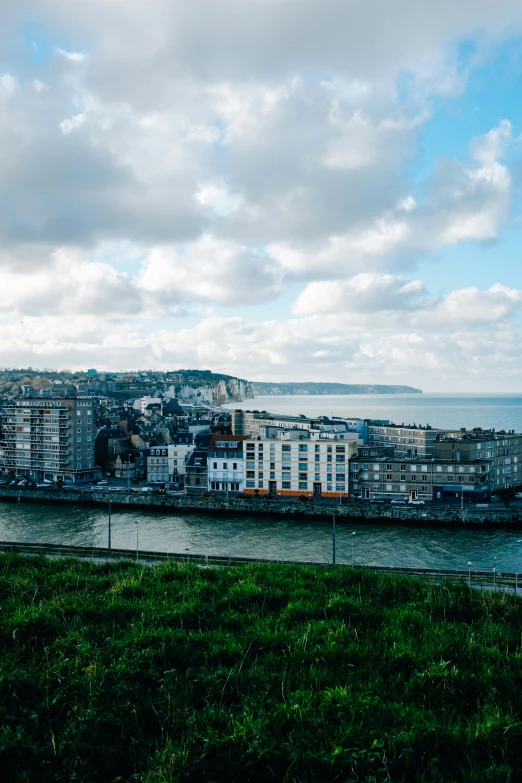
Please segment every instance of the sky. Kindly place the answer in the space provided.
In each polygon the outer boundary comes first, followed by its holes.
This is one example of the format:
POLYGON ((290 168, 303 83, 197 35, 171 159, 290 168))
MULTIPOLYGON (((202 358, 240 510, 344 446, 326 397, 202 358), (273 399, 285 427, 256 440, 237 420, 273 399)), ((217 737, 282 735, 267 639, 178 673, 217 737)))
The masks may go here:
POLYGON ((431 392, 520 392, 522 379, 522 101, 522 5, 519 0, 364 0, 10 0, 3 0, 0 39, 0 366, 107 370, 198 368, 236 375, 250 380, 406 384, 431 392))

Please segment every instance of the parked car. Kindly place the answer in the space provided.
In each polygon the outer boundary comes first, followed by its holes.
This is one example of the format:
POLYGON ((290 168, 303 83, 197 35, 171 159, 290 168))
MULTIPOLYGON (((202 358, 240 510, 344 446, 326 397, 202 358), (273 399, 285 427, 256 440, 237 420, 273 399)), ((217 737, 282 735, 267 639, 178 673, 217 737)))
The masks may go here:
POLYGON ((23 487, 28 487, 29 485, 29 481, 25 479, 22 479, 22 480, 18 482, 18 486, 23 487))
POLYGON ((313 499, 312 496, 306 495, 302 495, 297 499, 301 502, 312 502, 313 499))
POLYGON ((9 482, 9 486, 16 486, 18 485, 18 481, 17 480, 13 480, 9 482))
POLYGON ((110 483, 105 479, 103 479, 97 482, 98 487, 99 486, 107 485, 110 483))
POLYGON ((144 493, 148 494, 152 494, 154 491, 152 487, 151 487, 146 486, 141 488, 141 492, 144 493))
POLYGON ((104 475, 108 477, 112 476, 111 475, 111 473, 110 472, 106 472, 104 475))
POLYGON ((235 496, 238 499, 250 499, 251 497, 252 496, 248 493, 247 493, 240 491, 241 492, 237 492, 235 496))
POLYGON ((515 494, 515 498, 522 499, 522 492, 518 492, 516 493, 515 494))
POLYGON ((493 502, 498 502, 500 501, 500 497, 497 495, 492 495, 490 499, 492 503, 493 502))
POLYGON ((277 500, 277 495, 273 494, 267 494, 263 496, 263 500, 268 501, 273 501, 277 500))
POLYGON ((179 484, 177 483, 171 482, 167 482, 164 486, 165 489, 168 490, 178 490, 179 488, 179 484))
POLYGON ((424 500, 416 499, 410 499, 408 502, 409 504, 414 505, 425 505, 425 501, 424 500))
POLYGON ((215 497, 215 492, 205 491, 201 493, 201 496, 204 497, 208 498, 215 497))
POLYGON ((397 505, 406 505, 406 501, 404 499, 400 498, 393 498, 391 501, 392 504, 397 505))

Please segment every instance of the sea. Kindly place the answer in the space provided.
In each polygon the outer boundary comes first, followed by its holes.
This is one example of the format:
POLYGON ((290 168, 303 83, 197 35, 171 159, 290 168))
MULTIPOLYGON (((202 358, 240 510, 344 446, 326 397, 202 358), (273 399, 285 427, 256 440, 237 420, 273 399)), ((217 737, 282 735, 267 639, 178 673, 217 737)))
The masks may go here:
MULTIPOLYGON (((142 510, 112 510, 112 542, 114 547, 183 553, 188 549, 191 553, 330 563, 332 549, 331 522, 287 517, 283 520, 269 514, 263 517, 244 515, 211 515, 142 510)), ((468 561, 472 563, 472 570, 522 571, 522 531, 506 529, 474 529, 445 527, 418 527, 339 520, 337 526, 337 562, 387 566, 429 567, 466 570, 468 561)), ((228 407, 265 410, 277 413, 366 417, 445 428, 476 427, 522 431, 522 395, 378 395, 261 397, 228 407)), ((107 545, 108 515, 106 508, 23 503, 22 494, 20 503, 0 503, 0 540, 103 547, 107 545)))
POLYGON ((522 431, 522 394, 487 395, 483 394, 424 394, 388 395, 369 394, 365 395, 275 396, 259 396, 254 399, 225 405, 227 409, 259 410, 288 415, 357 417, 391 421, 398 424, 430 425, 435 428, 459 429, 480 427, 486 429, 522 431))

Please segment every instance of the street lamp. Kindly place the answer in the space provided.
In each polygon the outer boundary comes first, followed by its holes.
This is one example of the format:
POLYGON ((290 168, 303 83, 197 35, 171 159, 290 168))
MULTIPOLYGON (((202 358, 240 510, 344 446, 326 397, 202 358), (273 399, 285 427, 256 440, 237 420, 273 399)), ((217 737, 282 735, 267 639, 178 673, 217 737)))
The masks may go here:
POLYGON ((139 520, 134 520, 134 521, 136 525, 136 562, 138 562, 139 558, 139 520))
MULTIPOLYGON (((518 572, 515 568, 515 595, 517 594, 518 590, 518 572)), ((517 544, 522 544, 522 538, 517 538, 517 544)))
POLYGON ((187 553, 187 564, 189 561, 189 554, 192 547, 190 546, 189 546, 185 548, 185 550, 187 553))
POLYGON ((352 565, 355 565, 354 552, 354 537, 356 536, 356 532, 354 531, 353 530, 351 539, 352 543, 352 565))
POLYGON ((108 557, 110 558, 112 557, 111 540, 111 502, 109 498, 108 505, 108 557))
POLYGON ((472 562, 470 561, 468 561, 468 585, 471 590, 471 568, 472 562))

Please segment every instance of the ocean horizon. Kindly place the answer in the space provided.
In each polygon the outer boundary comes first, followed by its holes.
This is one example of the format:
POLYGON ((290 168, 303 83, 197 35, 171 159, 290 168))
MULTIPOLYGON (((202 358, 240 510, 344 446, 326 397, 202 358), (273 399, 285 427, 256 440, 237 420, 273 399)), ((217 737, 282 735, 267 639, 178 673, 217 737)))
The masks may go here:
POLYGON ((522 431, 522 393, 487 394, 483 393, 427 393, 418 394, 360 394, 338 395, 267 395, 225 405, 227 409, 261 410, 277 414, 314 416, 332 416, 383 419, 399 424, 413 424, 445 429, 475 428, 522 431))

